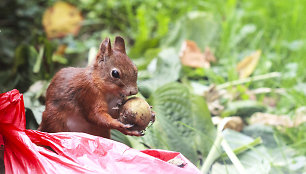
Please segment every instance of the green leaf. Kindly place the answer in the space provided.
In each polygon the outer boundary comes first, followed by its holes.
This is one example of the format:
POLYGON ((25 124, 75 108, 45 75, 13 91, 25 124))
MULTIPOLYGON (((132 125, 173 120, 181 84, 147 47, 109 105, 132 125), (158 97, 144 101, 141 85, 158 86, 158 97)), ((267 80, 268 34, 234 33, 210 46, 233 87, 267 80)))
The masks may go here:
POLYGON ((200 48, 203 49, 207 46, 212 46, 217 39, 219 35, 220 27, 213 15, 207 13, 195 11, 189 13, 176 22, 175 26, 174 27, 168 36, 164 40, 164 45, 169 46, 175 46, 176 48, 180 48, 184 40, 190 40, 195 41, 200 48))
POLYGON ((33 68, 33 72, 36 73, 37 73, 41 70, 40 69, 42 63, 44 51, 44 46, 41 46, 39 50, 39 53, 36 59, 36 62, 33 68))
POLYGON ((167 48, 169 49, 165 49, 159 53, 158 58, 156 64, 156 68, 154 72, 152 74, 152 78, 151 78, 147 80, 140 81, 139 84, 140 91, 147 90, 151 92, 155 91, 157 88, 167 83, 176 81, 179 77, 179 74, 181 66, 179 58, 176 51, 172 48, 167 48))
POLYGON ((116 130, 112 129, 111 132, 111 138, 116 141, 123 143, 129 146, 129 147, 133 147, 132 146, 127 136, 126 136, 120 132, 116 130))
POLYGON ((133 46, 129 51, 128 54, 131 58, 138 58, 142 57, 145 52, 150 49, 154 49, 158 44, 159 40, 158 38, 150 38, 152 39, 142 40, 136 40, 136 42, 133 46))
MULTIPOLYGON (((271 163, 270 165, 271 158, 267 150, 264 146, 260 145, 255 147, 251 150, 244 152, 238 156, 239 159, 246 170, 247 171, 251 173, 258 174, 263 174, 267 173, 268 174, 271 169, 271 163)), ((250 143, 255 140, 252 138, 235 131, 228 129, 223 132, 224 137, 232 149, 235 149, 250 143)), ((237 171, 235 167, 230 163, 228 163, 228 161, 224 161, 224 159, 220 159, 223 163, 225 162, 225 164, 218 162, 213 165, 211 171, 212 174, 226 174, 237 173, 237 171)))
POLYGON ((21 65, 25 64, 26 62, 26 60, 24 56, 27 54, 27 49, 28 47, 26 45, 22 44, 18 46, 15 51, 14 67, 14 71, 17 71, 17 68, 21 65))
POLYGON ((205 158, 206 157, 208 153, 216 135, 216 131, 211 119, 210 112, 205 101, 202 96, 191 95, 190 100, 191 98, 192 110, 192 119, 194 128, 196 131, 195 138, 194 140, 196 144, 200 149, 198 149, 202 154, 205 158))
POLYGON ((267 108, 263 105, 255 101, 249 100, 244 100, 240 101, 235 101, 228 103, 228 105, 225 111, 223 111, 222 115, 225 116, 231 115, 244 117, 248 117, 252 115, 253 113, 258 112, 264 112, 266 109, 267 108))
POLYGON ((164 11, 161 11, 161 12, 157 14, 156 18, 157 18, 158 25, 156 26, 158 27, 157 30, 157 34, 160 36, 164 36, 166 33, 167 35, 169 23, 170 21, 170 17, 166 15, 164 11))
POLYGON ((12 89, 13 88, 17 88, 19 91, 24 92, 31 84, 32 83, 35 76, 32 70, 37 56, 37 53, 34 47, 25 44, 21 44, 15 49, 15 53, 14 64, 11 70, 10 76, 8 80, 10 79, 14 79, 14 82, 10 81, 11 82, 5 82, 6 89, 7 88, 13 85, 12 89))
POLYGON ((37 124, 40 124, 42 119, 42 114, 45 109, 45 105, 42 104, 39 100, 39 98, 43 96, 43 95, 46 91, 47 87, 48 87, 49 83, 48 81, 37 81, 30 87, 28 91, 23 94, 24 98, 24 104, 28 114, 27 117, 31 117, 31 119, 33 115, 35 119, 28 120, 27 119, 27 124, 31 124, 34 125, 36 124, 35 123, 29 123, 28 121, 35 121, 36 123, 37 124))
MULTIPOLYGON (((268 146, 262 145, 256 146, 238 155, 239 159, 247 171, 248 173, 261 174, 269 174, 267 173, 277 174, 281 173, 282 174, 288 173, 297 174, 305 172, 305 164, 306 160, 305 156, 298 156, 295 151, 282 143, 278 142, 278 145, 268 146)), ((224 136, 227 141, 232 149, 243 146, 255 140, 250 137, 235 131, 228 129, 224 131, 224 136)), ((225 159, 221 159, 213 165, 211 171, 212 174, 225 174, 238 173, 235 167, 225 159)), ((269 137, 262 136, 265 145, 268 141, 266 140, 274 137, 267 136, 269 137)), ((256 129, 260 129, 260 127, 255 127, 251 129, 256 129)), ((267 132, 270 130, 264 130, 267 132)), ((250 133, 250 129, 248 132, 250 133)))
POLYGON ((198 151, 205 156, 207 154, 214 139, 215 133, 215 129, 211 121, 211 118, 204 100, 200 97, 192 95, 187 87, 179 83, 169 83, 157 89, 153 94, 151 99, 154 111, 156 112, 156 120, 152 127, 148 128, 144 137, 142 137, 144 143, 151 148, 158 148, 171 150, 180 152, 195 164, 199 161, 198 151))
POLYGON ((160 48, 150 48, 152 49, 147 49, 147 50, 144 55, 144 57, 136 59, 133 59, 133 61, 137 67, 138 69, 138 71, 143 70, 145 70, 149 64, 153 59, 157 57, 161 50, 160 48))
POLYGON ((26 107, 25 117, 26 115, 26 129, 30 129, 35 130, 39 127, 39 124, 38 124, 34 115, 31 109, 27 109, 26 107))
POLYGON ((52 57, 52 61, 57 62, 63 64, 67 64, 68 62, 68 60, 64 57, 60 55, 54 54, 52 57))
POLYGON ((274 138, 274 132, 272 127, 258 124, 253 124, 255 125, 250 125, 246 127, 244 127, 243 132, 244 134, 249 136, 253 138, 260 137, 261 137, 263 141, 263 145, 264 145, 268 148, 276 148, 277 146, 277 144, 274 138))

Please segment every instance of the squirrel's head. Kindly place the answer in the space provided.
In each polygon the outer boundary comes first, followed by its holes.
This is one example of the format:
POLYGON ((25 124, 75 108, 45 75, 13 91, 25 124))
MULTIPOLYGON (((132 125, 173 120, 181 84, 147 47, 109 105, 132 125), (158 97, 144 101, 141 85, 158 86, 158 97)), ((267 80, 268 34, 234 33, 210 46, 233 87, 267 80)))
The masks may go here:
POLYGON ((104 39, 101 44, 93 67, 94 80, 98 80, 102 87, 109 92, 118 94, 122 96, 126 96, 133 95, 138 93, 137 82, 137 68, 126 54, 125 47, 125 43, 122 37, 116 36, 114 44, 112 49, 111 43, 109 38, 104 39))

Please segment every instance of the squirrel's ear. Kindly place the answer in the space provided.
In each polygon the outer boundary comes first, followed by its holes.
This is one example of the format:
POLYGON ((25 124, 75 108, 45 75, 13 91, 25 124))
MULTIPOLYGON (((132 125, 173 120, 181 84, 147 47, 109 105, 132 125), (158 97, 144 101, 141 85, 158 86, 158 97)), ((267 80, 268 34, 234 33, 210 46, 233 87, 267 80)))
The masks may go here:
POLYGON ((105 38, 102 42, 100 46, 100 53, 103 55, 108 56, 112 55, 112 51, 110 39, 108 38, 109 37, 105 38))
POLYGON ((115 50, 117 50, 125 54, 126 54, 125 47, 125 43, 123 38, 119 36, 118 35, 115 39, 115 45, 114 46, 115 50))

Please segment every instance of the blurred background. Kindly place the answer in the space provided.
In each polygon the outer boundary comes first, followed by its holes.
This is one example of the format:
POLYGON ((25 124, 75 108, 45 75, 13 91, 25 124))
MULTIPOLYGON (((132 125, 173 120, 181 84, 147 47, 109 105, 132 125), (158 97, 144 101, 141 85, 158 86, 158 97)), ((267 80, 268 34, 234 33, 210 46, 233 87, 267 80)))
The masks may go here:
MULTIPOLYGON (((201 169, 218 134, 215 126, 227 118, 226 130, 222 134, 246 169, 254 173, 306 173, 306 57, 306 1, 302 0, 249 0, 169 0, 165 1, 151 0, 134 0, 130 1, 110 0, 103 1, 95 0, 66 1, 46 0, 1 0, 0 5, 0 93, 16 88, 24 94, 28 129, 36 129, 41 120, 41 115, 44 109, 45 91, 54 74, 61 68, 68 66, 84 67, 94 59, 100 43, 106 37, 110 37, 113 42, 116 35, 121 35, 125 40, 128 55, 139 68, 138 83, 140 94, 152 105, 156 115, 156 123, 147 129, 145 136, 138 138, 125 136, 113 130, 113 138, 137 149, 156 148, 179 151, 201 169)), ((235 167, 221 147, 209 166, 211 173, 237 173, 235 167)))

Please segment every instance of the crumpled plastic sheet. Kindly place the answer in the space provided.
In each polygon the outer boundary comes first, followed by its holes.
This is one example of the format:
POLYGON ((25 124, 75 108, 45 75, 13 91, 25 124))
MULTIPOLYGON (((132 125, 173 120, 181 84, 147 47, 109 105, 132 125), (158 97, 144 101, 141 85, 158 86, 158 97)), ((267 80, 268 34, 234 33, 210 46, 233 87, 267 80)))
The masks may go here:
POLYGON ((4 144, 4 155, 5 173, 77 173, 131 173, 149 173, 147 174, 165 173, 169 174, 173 173, 177 174, 184 173, 200 173, 198 169, 180 153, 156 149, 149 149, 140 151, 129 147, 122 143, 100 137, 82 133, 71 132, 47 133, 34 130, 29 130, 25 129, 25 112, 23 100, 23 96, 17 90, 13 90, 6 93, 0 94, 0 143, 4 144), (174 158, 178 158, 184 161, 185 166, 179 167, 173 164, 167 163, 167 161, 174 158))

